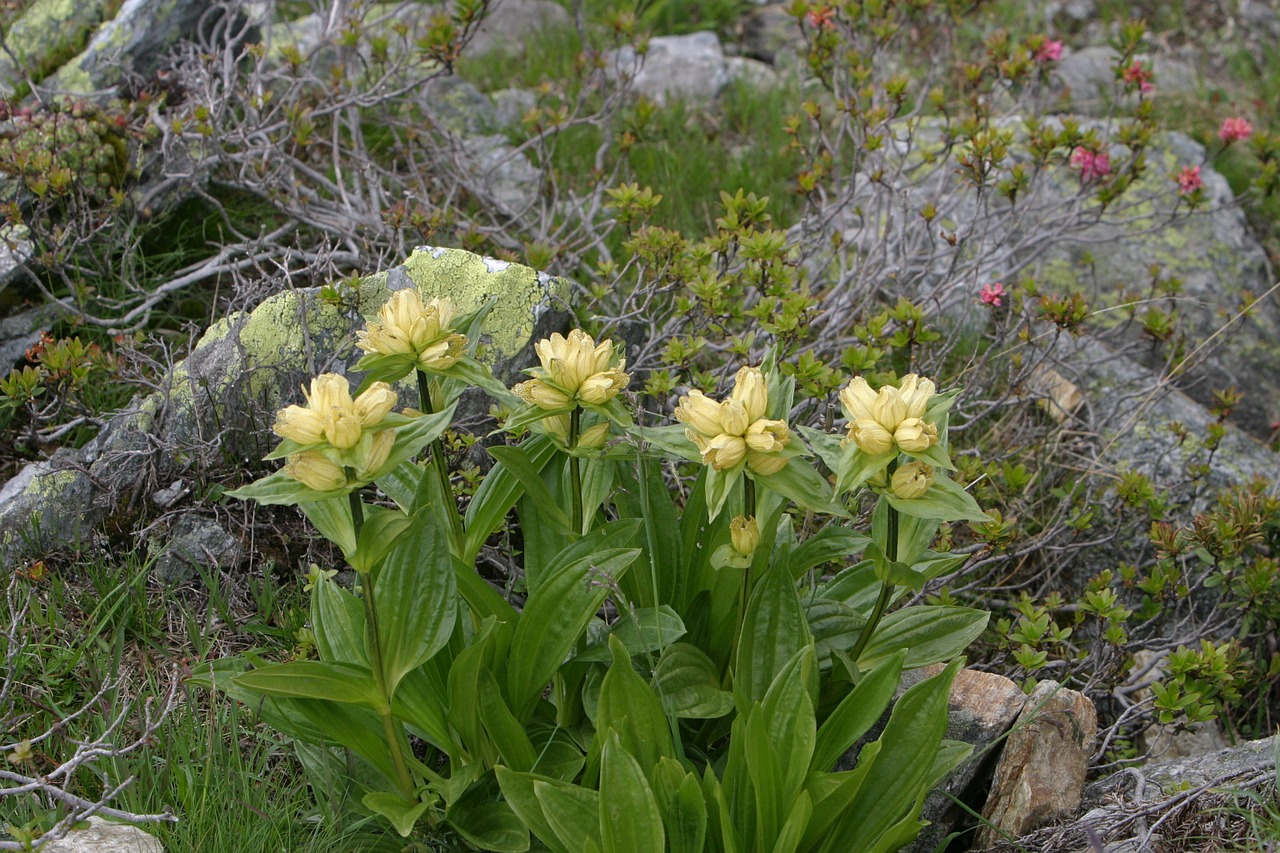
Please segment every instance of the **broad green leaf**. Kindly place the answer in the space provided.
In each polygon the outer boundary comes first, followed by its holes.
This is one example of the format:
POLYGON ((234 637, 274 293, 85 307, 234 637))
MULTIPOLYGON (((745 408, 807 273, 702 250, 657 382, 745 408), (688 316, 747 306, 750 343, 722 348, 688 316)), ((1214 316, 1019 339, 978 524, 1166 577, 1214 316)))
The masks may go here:
POLYGON ((533 783, 534 792, 541 806, 547 822, 564 847, 571 851, 582 851, 590 841, 598 847, 602 845, 600 822, 600 795, 595 791, 572 785, 556 784, 538 780, 533 783))
POLYGON ((827 662, 833 650, 848 651, 854 646, 861 631, 866 623, 866 619, 844 603, 823 598, 804 598, 803 605, 815 644, 818 659, 821 664, 827 662))
POLYGON ((487 786, 477 785, 472 788, 448 809, 446 816, 449 825, 478 850, 491 851, 495 853, 522 853, 530 848, 529 830, 506 801, 491 799, 487 786))
POLYGON ((311 698, 360 705, 376 709, 386 706, 385 699, 378 690, 372 672, 366 667, 350 664, 303 660, 265 666, 244 672, 233 679, 238 686, 259 693, 281 696, 311 698))
POLYGON ((718 849, 726 853, 743 853, 744 848, 733 823, 733 819, 725 793, 719 779, 709 764, 703 772, 702 787, 708 815, 708 844, 713 844, 713 838, 719 841, 718 849))
POLYGON ((863 452, 854 441, 850 441, 843 449, 839 463, 835 470, 837 477, 835 491, 838 495, 858 489, 869 479, 886 468, 896 458, 896 454, 892 453, 873 455, 863 452))
POLYGON ((676 717, 694 719, 709 719, 721 717, 729 713, 734 705, 732 693, 721 689, 721 677, 715 664, 702 650, 690 644, 678 643, 666 648, 654 670, 654 690, 658 695, 666 713, 676 717))
POLYGON ((709 520, 714 522, 721 512, 726 502, 739 486, 744 468, 744 462, 733 467, 722 471, 706 465, 706 478, 705 482, 707 510, 709 520))
POLYGON ((430 803, 416 800, 408 800, 401 794, 384 791, 370 791, 363 796, 362 801, 365 807, 388 820, 402 838, 411 834, 418 820, 426 811, 430 803))
POLYGON ((806 426, 799 426, 798 430, 803 437, 806 443, 832 472, 838 470, 844 451, 844 444, 841 436, 828 433, 806 426))
POLYGON ((742 622, 742 632, 735 661, 733 690, 737 707, 741 712, 763 698, 772 682, 796 653, 811 642, 808 623, 794 583, 789 572, 769 571, 760 579, 751 595, 742 622))
POLYGON ((433 661, 406 674, 397 688, 393 702, 393 712, 396 717, 417 728, 424 737, 438 749, 449 755, 455 754, 456 749, 448 722, 444 702, 447 692, 433 661))
POLYGON ((874 563, 870 560, 864 560, 854 565, 843 569, 832 578, 819 586, 816 592, 816 596, 843 603, 855 613, 865 618, 869 617, 880 591, 881 585, 876 576, 874 563))
POLYGON ((362 574, 372 571, 395 545, 399 537, 414 523, 414 519, 399 511, 376 506, 366 506, 364 510, 364 522, 361 528, 355 553, 347 555, 351 567, 362 574))
POLYGON ((763 722, 767 742, 776 757, 777 777, 775 791, 779 808, 778 818, 782 819, 792 800, 799 795, 805 778, 808 774, 816 739, 814 703, 818 688, 813 646, 805 646, 793 657, 771 685, 757 713, 763 722))
POLYGON ((581 459, 583 513, 585 526, 590 527, 592 520, 613 489, 618 464, 615 460, 599 458, 581 459))
POLYGON ((526 827, 554 853, 577 853, 576 848, 567 847, 553 829, 544 812, 544 808, 535 790, 535 783, 539 782, 551 786, 574 787, 567 782, 531 773, 520 773, 499 765, 495 771, 504 799, 526 827))
POLYGON ((479 673, 478 692, 479 711, 481 722, 497 749, 504 764, 517 772, 527 772, 532 770, 537 759, 537 754, 527 734, 506 705, 498 685, 491 671, 483 670, 479 673))
MULTIPOLYGON (((508 514, 524 493, 524 488, 519 478, 499 461, 489 472, 477 490, 466 510, 465 519, 466 534, 462 557, 463 562, 469 565, 474 564, 475 558, 486 541, 493 532, 503 525, 508 514)), ((556 448, 550 440, 542 436, 533 436, 520 445, 526 461, 539 473, 555 454, 556 448)))
POLYGON ((754 822, 754 833, 751 844, 752 848, 758 850, 770 849, 780 829, 782 802, 784 798, 784 783, 778 754, 770 740, 770 730, 766 716, 757 705, 746 714, 745 739, 746 765, 754 794, 754 806, 749 813, 754 822))
POLYGON ((376 484, 380 490, 393 500, 404 514, 412 516, 418 507, 418 496, 422 477, 429 472, 413 462, 405 462, 378 478, 376 484))
POLYGON ((290 726, 280 724, 278 714, 287 715, 291 723, 296 719, 302 720, 310 731, 318 733, 320 737, 312 742, 324 744, 338 744, 361 758, 381 773, 387 785, 394 785, 396 776, 381 720, 375 712, 365 707, 323 700, 280 697, 268 697, 256 705, 265 721, 281 731, 290 731, 290 726))
POLYGON ((805 851, 816 850, 828 836, 830 830, 839 820, 848 806, 857 796, 876 759, 881 745, 876 741, 863 747, 856 770, 834 773, 813 773, 807 781, 806 791, 813 803, 813 811, 807 824, 799 849, 805 851))
POLYGON ((686 580, 682 558, 681 527, 679 514, 656 459, 639 458, 632 464, 619 464, 620 487, 613 500, 620 517, 643 519, 645 552, 640 564, 622 578, 622 590, 627 599, 640 608, 680 602, 681 590, 686 580))
MULTIPOLYGON (((245 500, 254 500, 263 505, 302 505, 311 502, 334 499, 345 500, 345 495, 354 490, 354 487, 338 492, 321 492, 313 490, 291 477, 282 469, 234 490, 226 492, 227 496, 245 500)), ((341 540, 337 540, 341 546, 341 540)))
POLYGON ((413 417, 395 413, 388 415, 384 422, 396 426, 395 440, 386 462, 380 470, 388 472, 418 455, 421 450, 437 438, 441 436, 451 423, 456 406, 456 402, 439 412, 413 417))
POLYGON ((890 614, 881 622, 858 661, 859 667, 872 668, 900 649, 908 650, 903 668, 910 669, 950 660, 961 653, 985 628, 990 615, 987 611, 955 606, 929 606, 922 605, 905 608, 890 614))
POLYGON ((338 546, 345 556, 350 556, 358 547, 351 512, 350 501, 345 497, 331 497, 300 503, 299 507, 311 523, 324 537, 338 546))
POLYGON ((765 475, 753 475, 757 481, 791 500, 796 506, 809 511, 825 513, 837 517, 847 517, 847 512, 835 501, 831 488, 825 479, 807 462, 799 458, 792 458, 787 465, 775 474, 765 475))
POLYGON ((363 604, 353 593, 341 587, 329 578, 321 578, 313 587, 311 604, 312 624, 320 659, 327 662, 356 664, 365 667, 369 666, 367 645, 366 622, 363 604))
POLYGON ((794 800, 791 809, 772 849, 774 853, 796 853, 800 844, 813 812, 813 805, 807 793, 801 792, 794 800))
MULTIPOLYGON (((588 559, 609 549, 617 549, 631 546, 641 525, 640 520, 630 519, 619 519, 600 526, 586 535, 571 541, 548 562, 551 567, 563 566, 588 559)), ((534 594, 543 578, 527 577, 530 594, 534 594)))
POLYGON ((813 771, 826 772, 879 720, 891 700, 898 685, 906 651, 902 650, 889 656, 879 665, 866 674, 862 679, 844 698, 818 729, 810 766, 813 771))
POLYGON ((822 849, 831 853, 844 850, 848 837, 858 837, 868 849, 878 844, 881 837, 902 832, 898 825, 906 818, 916 819, 931 775, 935 757, 947 725, 950 687, 961 661, 953 661, 943 672, 908 689, 898 701, 880 738, 881 749, 855 799, 845 811, 822 849))
POLYGON ((471 611, 474 617, 480 620, 492 618, 499 622, 513 625, 518 620, 518 613, 504 597, 479 576, 473 566, 466 565, 460 560, 454 559, 453 564, 454 577, 458 593, 471 611))
POLYGON ((400 679, 408 672, 423 664, 448 642, 456 616, 456 583, 446 529, 439 525, 419 523, 411 533, 400 538, 388 554, 373 579, 383 673, 388 692, 393 696, 400 679))
POLYGON ((640 553, 638 549, 612 548, 555 568, 527 601, 515 631, 508 663, 507 692, 510 706, 518 719, 524 721, 528 719, 550 678, 561 665, 608 594, 609 578, 621 575, 640 553))
POLYGON ((541 469, 522 447, 497 446, 489 449, 490 454, 502 464, 519 482, 523 490, 525 498, 536 502, 540 516, 560 530, 566 532, 572 532, 570 520, 559 503, 548 489, 541 476, 541 469))
POLYGON ((601 829, 603 853, 664 853, 665 845, 662 817, 656 800, 640 764, 622 745, 616 732, 611 730, 606 735, 601 759, 599 820, 601 829))
POLYGON ((979 523, 991 522, 992 518, 983 512, 971 495, 958 484, 946 477, 939 474, 935 478, 935 482, 921 498, 909 500, 899 498, 890 492, 884 496, 892 506, 903 514, 924 519, 934 519, 942 521, 965 521, 979 523))
POLYGON ((685 775, 682 782, 669 801, 660 805, 670 853, 702 853, 707 833, 707 809, 702 789, 696 775, 690 772, 685 775))
POLYGON ((654 767, 662 757, 675 757, 670 726, 660 701, 648 684, 636 673, 626 649, 616 637, 611 637, 609 643, 614 660, 601 685, 595 726, 599 732, 614 731, 624 747, 645 767, 654 767))
POLYGON ((505 652, 511 631, 511 627, 490 617, 484 620, 471 644, 456 655, 448 673, 448 720, 457 732, 459 742, 465 746, 473 760, 481 760, 492 763, 497 758, 480 720, 480 683, 484 673, 492 673, 496 663, 505 652))
MULTIPOLYGON (((610 630, 609 636, 615 637, 622 642, 628 653, 633 656, 662 650, 678 640, 686 633, 684 623, 671 607, 664 605, 658 608, 644 608, 625 612, 619 620, 610 630)), ((610 660, 611 656, 605 642, 574 657, 579 662, 610 660)), ((628 577, 638 572, 628 572, 628 577)))
POLYGON ((542 776, 569 781, 575 779, 585 763, 585 755, 580 745, 566 729, 552 724, 535 722, 528 727, 528 734, 537 757, 532 771, 542 776))
POLYGON ((871 540, 868 536, 844 527, 827 525, 796 547, 791 554, 790 563, 792 574, 797 579, 812 568, 831 562, 844 563, 853 555, 861 553, 871 540))

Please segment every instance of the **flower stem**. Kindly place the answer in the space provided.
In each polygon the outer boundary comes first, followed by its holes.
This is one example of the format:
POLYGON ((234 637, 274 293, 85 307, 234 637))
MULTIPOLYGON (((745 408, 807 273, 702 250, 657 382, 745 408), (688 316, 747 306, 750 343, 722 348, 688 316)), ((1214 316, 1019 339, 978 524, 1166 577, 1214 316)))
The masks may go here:
POLYGON ((358 540, 364 520, 363 515, 363 505, 359 495, 359 488, 348 494, 355 538, 358 540))
POLYGON ((414 800, 414 785, 402 752, 401 734, 391 713, 392 698, 386 682, 379 637, 377 613, 374 597, 373 579, 371 574, 362 574, 362 585, 367 627, 368 643, 373 673, 378 690, 383 697, 383 704, 378 710, 387 743, 395 768, 401 793, 409 800, 414 800))
MULTIPOLYGON (((752 565, 748 564, 743 571, 742 582, 740 586, 738 606, 733 643, 731 650, 731 664, 736 656, 737 649, 740 642, 745 619, 745 611, 748 603, 753 582, 752 573, 752 565)), ((749 521, 756 515, 756 495, 754 481, 749 477, 744 476, 744 515, 749 521)))
MULTIPOLYGON (((850 660, 856 662, 869 643, 891 600, 896 586, 888 581, 883 581, 881 590, 869 619, 850 654, 850 660)), ((889 562, 896 562, 898 557, 899 513, 891 504, 887 506, 887 541, 883 543, 885 556, 889 562)), ((891 482, 893 472, 896 467, 896 463, 891 463, 887 471, 887 480, 891 482)))
POLYGON ((581 535, 583 531, 583 517, 584 513, 582 495, 582 482, 580 462, 580 458, 572 453, 576 450, 580 429, 581 409, 575 406, 570 415, 570 424, 568 442, 571 452, 569 459, 571 486, 572 522, 574 535, 581 535))
MULTIPOLYGON (((464 532, 461 518, 458 512, 447 467, 442 441, 438 436, 432 443, 430 454, 442 494, 447 505, 442 508, 445 514, 449 518, 451 529, 451 540, 455 554, 461 554, 464 542, 464 532)), ((416 375, 420 399, 421 411, 427 414, 434 414, 434 409, 432 405, 428 378, 425 372, 417 370, 416 375)))

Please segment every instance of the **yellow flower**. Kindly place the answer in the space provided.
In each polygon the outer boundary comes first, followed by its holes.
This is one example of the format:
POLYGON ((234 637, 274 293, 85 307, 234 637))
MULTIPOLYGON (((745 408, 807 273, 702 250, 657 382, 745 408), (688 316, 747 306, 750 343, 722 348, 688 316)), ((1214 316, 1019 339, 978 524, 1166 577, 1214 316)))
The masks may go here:
POLYGON ((893 435, 887 430, 874 418, 864 418, 851 423, 849 430, 849 436, 858 446, 861 450, 873 456, 880 455, 890 452, 893 448, 893 435))
POLYGON ((339 449, 350 449, 358 444, 363 432, 363 424, 353 402, 348 401, 348 405, 344 407, 333 406, 320 414, 324 424, 325 437, 332 446, 339 449))
POLYGON ((466 344, 466 337, 452 331, 451 326, 454 310, 451 300, 434 298, 424 304, 416 290, 410 288, 395 292, 379 310, 378 321, 368 323, 366 329, 357 333, 357 345, 369 354, 412 356, 422 369, 439 372, 452 367, 461 357, 466 344))
POLYGON ((282 438, 291 440, 304 445, 314 444, 324 440, 324 424, 318 413, 308 408, 296 405, 291 405, 277 412, 272 431, 282 438))
POLYGON ((921 378, 914 374, 909 374, 900 381, 900 391, 907 407, 905 418, 922 418, 925 413, 929 400, 936 392, 936 385, 930 380, 921 378))
POLYGON ((381 423, 397 402, 397 396, 386 382, 373 382, 359 397, 355 402, 356 411, 363 426, 368 427, 375 426, 381 423))
POLYGON ((357 478, 363 480, 370 480, 374 478, 385 464, 394 445, 395 430, 387 429, 372 433, 368 441, 368 445, 356 470, 357 478))
POLYGON ((685 435, 699 448, 703 462, 721 470, 735 466, 745 458, 751 472, 766 475, 776 473, 787 465, 787 458, 779 455, 791 440, 785 421, 763 418, 768 406, 767 381, 759 368, 743 367, 737 374, 734 388, 727 400, 717 403, 696 389, 679 399, 674 417, 686 425, 685 435))
POLYGON ((892 386, 884 386, 879 391, 875 402, 872 408, 872 416, 884 429, 892 433, 906 416, 907 405, 899 390, 892 386))
POLYGON ((892 477, 891 486, 894 495, 901 499, 912 500, 923 497, 928 490, 934 483, 933 468, 927 464, 917 461, 902 466, 895 471, 892 477))
POLYGON ((608 422, 602 422, 583 431, 578 439, 577 446, 581 448, 590 449, 602 449, 608 440, 610 426, 608 422))
POLYGON ((749 518, 742 516, 737 516, 730 522, 730 529, 731 545, 734 551, 741 556, 748 557, 753 555, 760 542, 760 534, 757 521, 754 516, 749 518))
POLYGON ((911 453, 922 453, 938 442, 938 431, 936 426, 926 422, 917 417, 909 417, 900 423, 894 433, 893 440, 902 450, 911 453))
POLYGON ((566 337, 556 333, 538 342, 534 347, 542 366, 531 371, 536 379, 522 383, 513 390, 527 402, 548 409, 562 408, 578 400, 594 405, 602 405, 622 391, 629 382, 629 376, 624 372, 625 360, 615 355, 612 341, 604 341, 597 345, 592 338, 580 329, 574 329, 566 337))
POLYGON ((316 491, 327 492, 344 488, 347 484, 347 478, 344 469, 319 452, 309 451, 292 455, 286 460, 285 469, 287 475, 316 491))
POLYGON ((863 377, 857 376, 841 391, 839 396, 846 414, 850 421, 865 420, 873 419, 872 410, 877 396, 863 377))
POLYGON ((730 399, 739 403, 744 407, 749 423, 760 419, 765 415, 767 407, 767 381, 759 368, 744 366, 738 372, 735 378, 735 386, 731 394, 730 399))

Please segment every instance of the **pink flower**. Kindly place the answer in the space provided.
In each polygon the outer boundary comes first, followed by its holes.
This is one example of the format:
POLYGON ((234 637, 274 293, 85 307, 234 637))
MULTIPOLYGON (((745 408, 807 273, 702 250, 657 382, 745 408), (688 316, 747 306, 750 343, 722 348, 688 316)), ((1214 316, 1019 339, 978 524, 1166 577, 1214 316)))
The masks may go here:
POLYGON ((994 282, 983 286, 980 292, 980 300, 982 304, 989 305, 993 307, 1000 307, 1005 293, 1002 283, 994 282))
POLYGON ((1034 60, 1040 63, 1045 63, 1056 62, 1060 60, 1062 55, 1064 45, 1062 40, 1048 40, 1035 52, 1034 60))
POLYGON ((1121 73, 1125 83, 1130 86, 1136 86, 1142 95, 1151 92, 1154 87, 1152 82, 1153 74, 1139 62, 1135 61, 1121 73))
POLYGON ((1080 169, 1082 180, 1086 181, 1104 177, 1110 173, 1111 169, 1108 154, 1100 152, 1095 152, 1083 147, 1076 147, 1069 161, 1071 166, 1080 169))
POLYGON ((1200 166, 1191 166, 1184 168, 1177 174, 1175 178, 1179 188, 1179 192, 1184 195, 1203 189, 1203 183, 1200 166))
POLYGON ((833 29, 835 25, 834 20, 835 9, 831 7, 821 7, 810 9, 806 14, 806 18, 810 25, 816 28, 825 30, 829 29, 833 29))
POLYGON ((1233 142, 1246 139, 1252 134, 1253 130, 1251 123, 1243 117, 1229 117, 1223 121, 1218 134, 1223 142, 1229 144, 1233 142))

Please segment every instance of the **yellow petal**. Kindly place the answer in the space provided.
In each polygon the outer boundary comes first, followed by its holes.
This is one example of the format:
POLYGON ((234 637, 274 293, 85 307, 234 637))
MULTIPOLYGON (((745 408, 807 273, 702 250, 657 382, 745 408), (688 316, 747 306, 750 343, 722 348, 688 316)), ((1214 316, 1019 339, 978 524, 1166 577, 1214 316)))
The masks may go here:
POLYGON ((742 402, 732 398, 722 402, 720 408, 720 422, 723 432, 731 435, 740 436, 744 435, 751 422, 746 409, 742 402))
POLYGON ((386 382, 375 382, 366 389, 355 402, 356 412, 363 426, 368 427, 378 425, 393 408, 397 401, 397 396, 386 382))
POLYGON ((850 429, 850 436, 862 451, 872 455, 882 455, 889 452, 893 449, 893 435, 876 420, 868 418, 856 420, 850 429))
POLYGON ((749 450, 746 457, 748 469, 753 473, 766 476, 777 473, 787 466, 790 460, 788 457, 775 454, 767 454, 749 450))
POLYGON ((907 405, 900 392, 896 387, 886 386, 880 389, 872 409, 872 417, 885 429, 891 433, 895 430, 898 424, 906 417, 907 405))
POLYGON ((859 376, 854 378, 841 391, 839 396, 846 415, 850 421, 873 418, 872 411, 877 396, 863 377, 859 376))
POLYGON ((725 470, 736 466, 744 457, 746 453, 746 444, 741 436, 721 434, 707 441, 703 454, 703 462, 710 465, 718 470, 725 470))
POLYGON ((743 367, 738 371, 735 381, 735 386, 731 394, 731 399, 736 400, 745 408, 749 422, 758 420, 765 415, 767 407, 767 382, 759 368, 751 367, 743 367))
POLYGON ((681 397, 674 413, 675 418, 696 432, 708 437, 717 435, 721 432, 720 405, 697 390, 692 390, 686 395, 681 397))
POLYGON ((284 469, 287 475, 314 490, 323 492, 339 490, 347 485, 346 475, 342 468, 318 452, 304 452, 288 457, 284 469))
POLYGON ((789 429, 784 421, 779 420, 759 419, 750 425, 745 436, 746 443, 751 450, 764 453, 781 451, 790 441, 789 429))
POLYGON ((278 436, 303 444, 313 444, 324 440, 324 423, 318 414, 311 409, 291 404, 277 413, 272 429, 278 436))
POLYGON ((903 499, 910 500, 921 498, 934 483, 933 468, 923 462, 912 462, 897 469, 892 476, 891 487, 896 496, 903 499))
POLYGON ((911 453, 923 453, 936 443, 938 439, 937 427, 918 418, 907 418, 900 423, 894 433, 894 440, 902 450, 911 453))
POLYGON ((737 516, 730 523, 731 545, 734 551, 743 556, 749 556, 753 555, 760 542, 760 534, 758 524, 755 517, 748 518, 743 516, 737 516))

